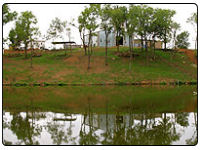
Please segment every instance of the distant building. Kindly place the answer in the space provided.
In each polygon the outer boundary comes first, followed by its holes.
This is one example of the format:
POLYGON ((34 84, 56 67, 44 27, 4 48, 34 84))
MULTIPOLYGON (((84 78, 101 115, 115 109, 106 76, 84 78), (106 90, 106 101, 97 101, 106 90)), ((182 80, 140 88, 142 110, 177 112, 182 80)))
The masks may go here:
POLYGON ((82 45, 77 45, 76 42, 72 41, 67 41, 69 42, 52 42, 52 44, 56 45, 60 45, 58 44, 63 45, 63 49, 70 49, 73 48, 71 49, 76 48, 80 48, 81 46, 82 45))
POLYGON ((34 40, 36 41, 31 41, 33 42, 28 44, 28 49, 30 49, 32 44, 33 47, 32 48, 35 49, 45 49, 45 41, 43 40, 36 40, 38 41, 34 40))
MULTIPOLYGON (((93 46, 104 47, 105 47, 106 43, 105 42, 105 32, 102 30, 97 32, 96 33, 97 36, 93 36, 91 41, 93 46)), ((116 39, 115 34, 116 33, 112 32, 108 35, 108 47, 112 47, 117 45, 116 43, 116 39)), ((125 37, 121 37, 119 41, 119 45, 125 46, 129 46, 129 38, 127 34, 125 37)), ((141 40, 139 39, 133 39, 132 44, 133 42, 133 47, 140 48, 141 48, 141 40)), ((156 41, 155 44, 155 48, 158 49, 162 49, 162 41, 156 41)), ((147 44, 149 48, 152 43, 153 45, 153 41, 149 40, 147 43, 147 44)), ((86 44, 88 44, 88 41, 89 35, 86 35, 86 44)), ((143 46, 146 47, 145 43, 144 42, 143 46)))

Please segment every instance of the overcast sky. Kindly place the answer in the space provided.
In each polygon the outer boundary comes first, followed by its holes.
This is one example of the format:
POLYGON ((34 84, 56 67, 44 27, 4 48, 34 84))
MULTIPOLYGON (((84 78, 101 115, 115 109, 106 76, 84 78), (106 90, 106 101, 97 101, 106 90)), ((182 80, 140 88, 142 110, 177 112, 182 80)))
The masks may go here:
MULTIPOLYGON (((12 11, 16 11, 19 13, 25 11, 32 11, 35 16, 37 17, 38 21, 38 26, 40 30, 43 35, 46 34, 47 30, 52 19, 56 17, 60 18, 62 21, 67 20, 69 23, 74 17, 75 19, 75 24, 77 21, 77 19, 81 12, 87 4, 36 4, 10 4, 9 6, 12 11)), ((150 4, 148 5, 155 8, 159 8, 172 9, 176 11, 176 14, 173 19, 175 21, 181 25, 181 30, 178 32, 187 31, 190 33, 189 43, 190 41, 190 48, 194 48, 194 41, 196 34, 194 29, 192 25, 187 23, 186 22, 187 18, 189 18, 193 12, 197 12, 197 8, 196 5, 192 4, 150 4)), ((81 44, 81 42, 79 34, 78 29, 72 27, 72 40, 76 42, 77 44, 81 44)), ((13 22, 6 24, 3 28, 3 36, 5 39, 8 35, 10 30, 14 25, 14 22, 13 22)), ((67 41, 67 37, 64 37, 64 40, 67 41)), ((48 49, 49 45, 47 45, 48 49)))

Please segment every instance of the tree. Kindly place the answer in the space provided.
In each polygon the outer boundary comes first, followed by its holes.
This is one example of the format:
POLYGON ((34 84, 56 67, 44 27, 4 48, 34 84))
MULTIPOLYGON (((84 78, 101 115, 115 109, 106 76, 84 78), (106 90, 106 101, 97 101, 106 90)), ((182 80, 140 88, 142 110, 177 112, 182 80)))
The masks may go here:
POLYGON ((133 36, 137 29, 138 22, 138 18, 139 10, 137 6, 131 5, 130 4, 129 11, 127 9, 126 14, 126 18, 125 22, 126 32, 129 38, 129 42, 130 58, 130 67, 129 67, 131 71, 131 66, 133 51, 133 38, 134 40, 133 36))
MULTIPOLYGON (((8 4, 4 4, 2 8, 3 8, 3 25, 6 25, 7 23, 12 21, 16 19, 17 17, 17 12, 16 11, 12 12, 11 12, 9 7, 8 4)), ((5 44, 6 43, 8 39, 4 39, 3 37, 3 44, 5 44)))
POLYGON ((189 33, 186 31, 183 32, 178 35, 177 34, 177 39, 176 43, 178 44, 176 44, 178 48, 187 49, 190 43, 188 42, 189 38, 189 33))
POLYGON ((169 41, 171 37, 171 33, 172 23, 173 23, 172 18, 175 14, 176 12, 174 10, 164 9, 157 9, 156 11, 157 15, 156 20, 157 18, 156 22, 158 23, 157 27, 158 25, 158 38, 162 39, 164 43, 164 48, 166 51, 166 45, 169 41))
MULTIPOLYGON (((30 41, 31 45, 30 43, 31 51, 31 65, 30 66, 32 69, 33 65, 32 61, 33 51, 33 45, 34 41, 37 41, 39 35, 41 38, 41 32, 40 34, 39 28, 35 28, 34 33, 31 38, 30 41)), ((36 43, 37 45, 37 42, 36 43)))
POLYGON ((16 27, 14 28, 16 29, 13 28, 10 30, 8 39, 9 39, 11 43, 10 46, 14 49, 15 49, 20 46, 22 39, 20 39, 21 37, 19 34, 22 32, 18 30, 20 29, 16 27))
POLYGON ((177 32, 180 28, 180 24, 179 24, 175 22, 173 22, 172 25, 172 34, 174 46, 175 50, 177 47, 177 46, 176 43, 177 45, 176 40, 177 36, 177 32))
POLYGON ((25 58, 27 58, 27 48, 30 43, 33 39, 34 35, 36 35, 38 31, 38 29, 35 25, 37 24, 37 18, 33 15, 31 11, 24 11, 26 12, 22 12, 20 17, 19 17, 15 23, 15 28, 10 31, 9 37, 11 41, 14 46, 18 46, 23 43, 25 46, 25 58))
POLYGON ((64 21, 62 22, 57 16, 56 18, 52 20, 48 30, 47 31, 47 40, 53 39, 53 41, 57 38, 63 38, 62 34, 64 31, 64 29, 66 25, 66 21, 64 21))
POLYGON ((117 50, 119 53, 119 40, 120 40, 122 35, 124 34, 124 30, 123 25, 124 27, 125 19, 126 7, 122 6, 118 7, 120 6, 114 6, 111 10, 110 15, 111 13, 111 24, 113 25, 115 32, 116 36, 116 40, 117 50))
MULTIPOLYGON (((159 38, 159 35, 161 31, 160 26, 161 26, 160 23, 160 18, 159 20, 160 16, 159 9, 154 9, 153 12, 152 21, 151 19, 151 24, 148 30, 148 34, 152 37, 150 37, 153 42, 153 52, 154 50, 153 58, 155 61, 155 43, 157 38, 159 38)), ((150 42, 150 46, 152 47, 152 45, 150 42)))
POLYGON ((84 28, 88 30, 88 70, 90 67, 90 59, 92 50, 92 46, 91 42, 92 40, 92 36, 96 35, 94 33, 94 31, 98 28, 97 19, 97 18, 99 14, 100 8, 100 4, 90 4, 90 6, 88 9, 87 6, 83 12, 82 13, 82 17, 83 15, 85 19, 84 23, 85 22, 84 26, 85 26, 84 28))
POLYGON ((87 51, 85 41, 86 32, 85 34, 86 30, 86 14, 83 12, 81 12, 81 14, 78 18, 78 24, 79 22, 78 30, 79 28, 80 37, 82 41, 84 50, 85 51, 85 55, 87 55, 87 51))
POLYGON ((177 39, 176 44, 177 42, 177 47, 183 49, 187 49, 190 43, 188 42, 189 38, 189 33, 186 31, 183 32, 178 35, 177 34, 177 39))
MULTIPOLYGON (((64 31, 64 30, 66 27, 67 22, 65 21, 61 21, 58 17, 54 17, 56 18, 52 20, 50 24, 49 29, 47 31, 47 40, 53 40, 53 41, 58 38, 62 38, 63 40, 63 35, 62 35, 64 31)), ((65 50, 65 57, 66 55, 66 51, 68 50, 65 50)))
MULTIPOLYGON (((194 13, 191 15, 192 16, 187 19, 187 22, 192 24, 194 27, 196 33, 197 33, 197 13, 194 13)), ((196 50, 197 48, 197 34, 196 34, 195 47, 196 50)))
POLYGON ((107 49, 108 41, 108 37, 111 32, 112 28, 112 26, 110 22, 110 16, 111 18, 110 13, 111 9, 109 4, 105 5, 104 6, 101 10, 100 17, 101 15, 101 28, 104 30, 105 34, 105 65, 108 65, 107 58, 107 49))
POLYGON ((143 41, 145 41, 145 49, 146 51, 148 50, 147 39, 148 41, 148 36, 149 36, 151 32, 149 32, 150 30, 148 29, 150 29, 153 17, 153 12, 154 14, 153 8, 149 7, 146 5, 141 5, 143 6, 139 6, 138 9, 140 10, 139 12, 138 19, 139 17, 138 30, 138 34, 140 35, 141 39, 141 46, 142 44, 141 48, 143 49, 143 41))
POLYGON ((16 11, 12 12, 11 12, 9 7, 8 4, 4 4, 3 7, 3 25, 7 24, 9 22, 14 20, 14 18, 15 20, 17 16, 17 12, 16 11))

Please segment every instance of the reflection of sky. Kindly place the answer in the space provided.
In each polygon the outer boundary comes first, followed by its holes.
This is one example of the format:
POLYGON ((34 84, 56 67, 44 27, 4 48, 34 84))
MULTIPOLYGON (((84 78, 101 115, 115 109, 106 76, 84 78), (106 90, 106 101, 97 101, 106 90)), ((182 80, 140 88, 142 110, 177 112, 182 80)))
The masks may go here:
MULTIPOLYGON (((34 139, 40 143, 42 145, 51 145, 53 144, 53 140, 51 139, 51 135, 48 131, 47 125, 55 125, 55 124, 59 125, 58 130, 58 131, 62 131, 67 135, 68 130, 71 124, 72 131, 72 135, 70 137, 68 136, 69 139, 73 137, 75 137, 75 143, 74 143, 70 141, 67 143, 60 143, 64 145, 68 144, 70 145, 79 144, 79 136, 81 128, 81 124, 83 121, 83 115, 77 114, 71 115, 76 118, 78 118, 74 121, 53 121, 54 118, 64 118, 64 114, 60 113, 44 112, 42 113, 45 114, 46 118, 40 118, 39 120, 35 119, 35 126, 42 126, 42 131, 40 135, 38 137, 34 137, 34 139)), ((189 125, 188 127, 183 127, 176 123, 175 125, 176 129, 176 132, 180 134, 181 135, 179 140, 171 143, 173 144, 171 145, 182 145, 186 144, 186 140, 192 137, 196 129, 195 126, 194 113, 189 113, 188 119, 189 125)), ((17 144, 19 142, 16 135, 15 135, 10 129, 7 128, 3 129, 3 139, 4 139, 13 143, 13 144, 17 144)), ((100 138, 99 140, 100 142, 104 139, 102 135, 105 131, 101 129, 96 129, 95 134, 99 136, 100 138)), ((12 121, 12 116, 9 112, 5 112, 4 116, 2 117, 6 118, 6 122, 9 123, 12 121)), ((174 122, 175 121, 175 117, 173 113, 167 113, 167 115, 166 116, 170 118, 170 122, 174 122)), ((140 121, 135 119, 134 121, 133 119, 133 126, 140 124, 140 121)), ((156 119, 155 117, 156 125, 158 125, 161 120, 161 118, 157 117, 156 119)), ((86 124, 85 129, 86 133, 90 132, 89 131, 89 126, 87 125, 86 124)), ((27 113, 23 112, 19 114, 24 118, 25 118, 27 113)), ((128 119, 128 114, 126 117, 126 114, 124 118, 128 119)), ((30 117, 29 121, 30 123, 32 119, 30 117)), ((151 121, 147 118, 147 122, 151 121)), ((152 128, 147 126, 148 129, 152 128)), ((29 116, 31 116, 31 113, 29 113, 29 116)), ((34 113, 37 114, 41 114, 39 113, 34 113)))

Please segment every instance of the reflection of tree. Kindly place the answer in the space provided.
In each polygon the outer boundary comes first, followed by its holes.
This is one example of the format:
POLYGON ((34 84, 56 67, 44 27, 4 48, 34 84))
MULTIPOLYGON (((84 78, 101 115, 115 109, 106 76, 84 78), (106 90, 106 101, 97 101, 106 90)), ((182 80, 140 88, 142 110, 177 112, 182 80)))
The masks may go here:
POLYGON ((65 134, 64 129, 64 125, 63 125, 58 122, 55 122, 55 120, 52 124, 50 123, 47 125, 48 129, 48 131, 51 135, 51 137, 53 141, 53 143, 59 145, 63 142, 68 143, 68 136, 69 135, 65 134))
POLYGON ((177 123, 184 127, 187 127, 189 125, 188 121, 188 117, 189 113, 185 112, 178 112, 180 113, 175 113, 176 121, 177 123))
POLYGON ((26 117, 24 118, 23 119, 21 115, 19 114, 21 113, 15 113, 13 114, 13 118, 11 122, 11 129, 16 135, 19 140, 21 140, 22 141, 17 144, 22 144, 23 142, 27 145, 38 145, 39 143, 39 142, 35 140, 35 137, 39 135, 40 135, 41 129, 40 127, 33 125, 33 122, 30 123, 29 120, 29 116, 27 112, 26 113, 26 117))
MULTIPOLYGON (((186 142, 188 145, 196 145, 198 141, 197 140, 197 127, 198 129, 197 122, 197 116, 196 112, 193 112, 194 120, 195 130, 191 138, 187 139, 186 142)), ((196 110, 196 106, 197 98, 196 96, 193 97, 194 101, 194 110, 196 110)))
MULTIPOLYGON (((109 144, 118 145, 169 145, 174 141, 178 140, 179 138, 179 134, 177 134, 175 130, 172 128, 172 124, 166 116, 166 114, 165 113, 162 119, 159 123, 158 125, 154 126, 154 122, 152 121, 147 121, 147 119, 145 119, 145 114, 141 115, 144 117, 141 121, 141 122, 133 126, 126 126, 125 123, 123 124, 116 123, 116 127, 113 131, 113 135, 112 137, 112 133, 108 132, 104 134, 110 134, 111 139, 111 143, 109 144)), ((103 142, 106 143, 106 141, 103 142)))
POLYGON ((84 115, 83 122, 81 126, 81 128, 79 136, 80 137, 79 144, 82 145, 96 145, 99 140, 98 138, 99 138, 96 133, 95 134, 96 129, 93 125, 93 113, 91 111, 90 97, 88 97, 88 112, 84 115), (85 127, 86 125, 86 119, 88 116, 88 123, 89 129, 88 134, 85 127))
MULTIPOLYGON (((47 125, 47 129, 48 131, 51 135, 51 139, 52 139, 54 144, 59 145, 63 143, 67 143, 72 142, 72 144, 77 144, 75 143, 76 137, 72 137, 73 129, 72 131, 73 124, 72 126, 72 121, 70 121, 69 126, 67 129, 65 129, 66 125, 66 123, 62 124, 62 122, 58 121, 52 121, 54 122, 49 122, 47 125)), ((69 116, 68 114, 64 114, 65 118, 67 116, 69 116)), ((71 116, 72 118, 72 115, 70 115, 71 116)))
POLYGON ((168 121, 171 119, 166 117, 166 113, 164 113, 162 120, 159 125, 153 127, 155 128, 152 129, 154 137, 153 139, 153 143, 151 144, 156 145, 170 145, 173 141, 177 141, 179 139, 180 135, 178 134, 174 128, 172 128, 172 122, 168 121))
POLYGON ((106 119, 106 130, 103 134, 102 132, 102 137, 103 135, 104 139, 101 143, 104 145, 109 145, 112 143, 110 142, 112 138, 111 132, 112 133, 109 129, 108 126, 108 102, 106 99, 106 117, 105 115, 106 119))
MULTIPOLYGON (((11 122, 10 128, 16 135, 19 140, 21 140, 18 144, 23 144, 23 142, 27 145, 39 145, 39 143, 40 142, 36 141, 36 137, 39 136, 42 130, 42 127, 38 125, 35 124, 35 119, 36 119, 35 115, 35 111, 33 105, 34 96, 33 94, 30 98, 29 96, 28 102, 27 100, 26 113, 25 118, 22 117, 19 112, 13 114, 13 118, 11 122), (29 113, 30 111, 31 113, 30 115, 29 113), (28 111, 29 109, 29 112, 28 111)), ((32 88, 29 88, 29 92, 31 93, 32 92, 32 88)))

